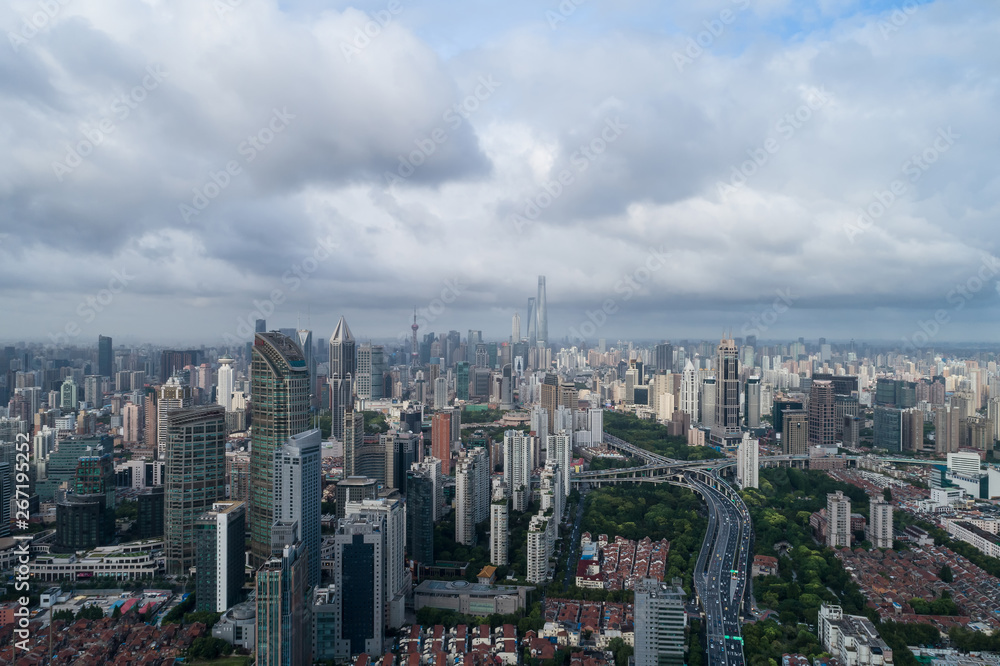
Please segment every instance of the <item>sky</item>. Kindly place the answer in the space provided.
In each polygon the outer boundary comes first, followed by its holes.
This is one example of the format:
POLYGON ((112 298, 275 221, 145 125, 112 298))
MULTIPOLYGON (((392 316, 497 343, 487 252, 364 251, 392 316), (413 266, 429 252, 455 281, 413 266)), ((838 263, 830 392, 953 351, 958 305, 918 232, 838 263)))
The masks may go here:
POLYGON ((892 339, 920 347, 954 341, 1000 341, 1000 249, 998 245, 1000 9, 995 3, 753 0, 498 2, 195 0, 11 0, 0 8, 0 162, 0 340, 90 344, 101 333, 123 343, 224 344, 249 339, 253 319, 264 313, 270 328, 299 326, 327 337, 342 314, 358 339, 406 337, 416 309, 421 332, 479 329, 488 337, 506 338, 545 274, 551 340, 716 338, 724 331, 761 338, 892 339))

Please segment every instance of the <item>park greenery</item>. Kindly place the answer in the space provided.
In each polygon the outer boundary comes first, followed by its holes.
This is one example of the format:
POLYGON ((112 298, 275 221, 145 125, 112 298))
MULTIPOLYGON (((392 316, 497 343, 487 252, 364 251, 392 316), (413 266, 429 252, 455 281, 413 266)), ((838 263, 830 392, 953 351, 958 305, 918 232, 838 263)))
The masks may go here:
POLYGON ((671 543, 664 579, 682 578, 685 589, 690 595, 693 570, 707 526, 706 510, 698 496, 688 489, 662 484, 639 484, 606 487, 591 491, 586 496, 581 532, 590 532, 595 541, 599 534, 607 534, 611 541, 616 536, 638 541, 647 536, 655 541, 665 538, 671 543))
POLYGON ((622 469, 632 467, 640 466, 644 463, 637 458, 631 457, 622 458, 604 457, 595 457, 590 461, 588 469, 591 471, 597 471, 611 469, 622 469))
POLYGON ((605 432, 624 440, 640 448, 677 460, 696 460, 720 458, 724 456, 712 448, 699 446, 695 447, 688 446, 684 437, 669 436, 666 426, 654 421, 640 419, 632 414, 605 410, 603 418, 603 427, 605 432))
POLYGON ((195 639, 187 651, 187 656, 192 659, 199 659, 211 661, 217 659, 222 656, 229 656, 233 651, 233 645, 221 639, 210 636, 203 636, 195 639))

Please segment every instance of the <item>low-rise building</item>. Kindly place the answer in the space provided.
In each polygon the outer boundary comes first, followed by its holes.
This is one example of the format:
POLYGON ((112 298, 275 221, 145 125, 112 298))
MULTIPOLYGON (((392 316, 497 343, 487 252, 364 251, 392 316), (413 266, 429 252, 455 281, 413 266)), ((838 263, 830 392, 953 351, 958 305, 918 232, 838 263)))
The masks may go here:
POLYGON ((893 664, 893 656, 891 648, 881 639, 873 623, 867 617, 844 614, 840 606, 823 604, 820 609, 818 619, 818 632, 825 649, 845 666, 888 666, 893 664))
POLYGON ((525 608, 528 591, 535 588, 523 586, 502 586, 487 585, 459 580, 447 581, 425 580, 414 589, 414 609, 418 610, 426 606, 434 608, 453 610, 463 614, 484 617, 494 613, 505 614, 514 613, 525 608))

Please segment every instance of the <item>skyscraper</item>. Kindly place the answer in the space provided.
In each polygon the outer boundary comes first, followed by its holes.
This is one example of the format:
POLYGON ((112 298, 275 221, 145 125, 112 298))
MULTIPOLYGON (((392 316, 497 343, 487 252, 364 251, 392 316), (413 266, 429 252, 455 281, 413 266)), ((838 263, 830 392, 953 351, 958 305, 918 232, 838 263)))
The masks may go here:
POLYGON ((534 464, 534 455, 535 438, 530 435, 518 430, 509 430, 504 433, 503 480, 506 487, 508 496, 512 498, 513 509, 522 513, 526 510, 531 499, 531 475, 534 464))
POLYGON ((529 346, 534 347, 537 342, 537 318, 536 301, 535 297, 529 297, 527 307, 526 330, 526 336, 529 346))
POLYGON ((227 412, 232 411, 232 396, 234 389, 233 359, 226 356, 219 359, 220 367, 218 372, 216 403, 224 407, 227 412))
POLYGON ((360 516, 379 521, 380 526, 379 531, 383 539, 382 548, 383 563, 381 569, 384 580, 382 587, 384 595, 383 604, 385 611, 385 625, 392 629, 402 627, 405 615, 405 600, 410 591, 410 574, 405 565, 406 537, 406 527, 405 506, 400 498, 381 497, 373 500, 364 500, 359 503, 348 503, 345 520, 360 516))
POLYGON ((508 504, 506 485, 499 484, 494 488, 490 509, 490 563, 496 567, 508 565, 508 504))
POLYGON ((430 470, 420 468, 417 463, 407 472, 406 489, 406 527, 407 551, 410 558, 421 564, 433 564, 434 528, 436 493, 435 481, 430 470))
POLYGON ((245 503, 240 501, 220 501, 213 503, 211 508, 196 519, 194 527, 197 566, 196 591, 197 611, 224 612, 238 601, 245 577, 245 503))
POLYGON ((698 405, 698 375, 696 370, 690 360, 687 360, 682 374, 680 398, 680 409, 691 417, 691 421, 697 421, 699 416, 698 405))
POLYGON ((456 466, 456 496, 455 541, 464 545, 475 545, 477 538, 475 525, 488 517, 490 482, 489 456, 484 448, 476 447, 465 451, 459 455, 456 466))
POLYGON ((182 384, 179 378, 172 375, 167 382, 160 387, 156 404, 157 426, 156 430, 157 440, 157 456, 158 460, 164 460, 166 456, 167 436, 166 414, 171 410, 185 408, 192 405, 192 395, 190 386, 182 384))
POLYGON ((511 344, 520 342, 521 338, 521 318, 517 311, 515 311, 512 317, 512 323, 511 344))
POLYGON ((737 481, 742 489, 748 487, 759 488, 758 479, 759 472, 758 463, 758 458, 759 452, 757 439, 751 438, 749 433, 744 433, 743 437, 737 451, 737 481))
POLYGON ((360 653, 382 654, 385 618, 384 595, 385 574, 384 539, 382 532, 382 521, 369 514, 349 516, 340 521, 335 536, 335 578, 339 616, 336 644, 337 660, 347 660, 360 653))
POLYGON ((112 342, 112 338, 107 336, 100 335, 98 341, 98 374, 105 377, 112 377, 114 361, 112 342))
MULTIPOLYGON (((559 472, 562 477, 561 486, 567 498, 571 490, 571 472, 570 463, 572 458, 573 436, 570 432, 562 431, 558 434, 548 436, 546 444, 546 462, 555 462, 559 467, 559 472)), ((598 412, 597 416, 591 414, 592 420, 601 421, 600 410, 589 410, 593 412, 598 412)), ((598 445, 601 440, 599 438, 594 445, 598 445)))
POLYGON ((678 586, 670 586, 653 578, 644 578, 635 585, 635 666, 682 666, 685 662, 684 657, 686 616, 684 607, 685 595, 683 589, 678 586))
POLYGON ((740 393, 738 352, 734 339, 722 339, 717 349, 715 417, 711 437, 714 444, 728 447, 737 446, 742 438, 739 420, 740 393))
POLYGON ((312 663, 312 638, 310 609, 306 595, 308 574, 301 541, 297 541, 297 523, 283 523, 279 521, 273 525, 273 533, 281 538, 274 545, 274 555, 268 558, 256 573, 256 666, 293 666, 312 663))
POLYGON ((672 372, 673 362, 673 346, 667 342, 655 345, 655 371, 658 373, 668 373, 672 372))
POLYGON ((298 329, 296 332, 296 339, 305 360, 309 375, 309 379, 310 395, 313 396, 317 390, 316 381, 316 373, 317 365, 315 357, 315 350, 313 344, 312 331, 307 329, 298 329))
POLYGON ((826 544, 832 548, 851 547, 851 500, 840 491, 827 495, 827 523, 826 544))
POLYGON ((745 389, 745 422, 748 428, 760 428, 761 419, 761 385, 759 376, 754 375, 747 378, 745 389))
POLYGON ((309 393, 306 363, 297 344, 279 332, 256 333, 252 351, 251 384, 253 418, 249 517, 251 537, 251 559, 254 566, 259 566, 271 556, 271 528, 274 521, 274 462, 276 450, 285 444, 290 437, 308 429, 309 393))
POLYGON ((537 313, 537 345, 544 348, 548 342, 547 298, 546 297, 546 285, 545 276, 539 276, 538 281, 538 294, 536 303, 537 313))
POLYGON ((290 436, 284 445, 276 451, 274 465, 274 519, 287 522, 298 521, 300 538, 305 549, 306 566, 308 573, 308 588, 320 584, 321 572, 320 550, 321 540, 321 514, 320 507, 322 498, 320 453, 321 433, 319 429, 313 429, 290 436))
POLYGON ((802 409, 781 409, 782 419, 782 450, 784 454, 801 455, 808 452, 808 413, 802 409))
POLYGON ((814 379, 811 384, 809 404, 808 433, 808 446, 834 447, 836 442, 835 435, 836 426, 835 420, 833 383, 830 381, 814 379))
POLYGON ((353 405, 354 382, 357 372, 356 342, 344 318, 342 315, 330 340, 329 380, 330 386, 332 424, 331 435, 338 440, 343 441, 345 429, 345 414, 349 405, 353 405))
POLYGON ((451 471, 451 410, 436 413, 432 416, 431 433, 432 444, 431 449, 431 455, 441 461, 441 470, 443 475, 450 475, 451 471))
POLYGON ((212 509, 214 502, 225 500, 225 450, 226 438, 225 411, 218 404, 169 410, 166 414, 165 433, 167 438, 164 489, 165 513, 164 552, 168 574, 183 575, 195 564, 196 547, 195 523, 199 516, 212 509))

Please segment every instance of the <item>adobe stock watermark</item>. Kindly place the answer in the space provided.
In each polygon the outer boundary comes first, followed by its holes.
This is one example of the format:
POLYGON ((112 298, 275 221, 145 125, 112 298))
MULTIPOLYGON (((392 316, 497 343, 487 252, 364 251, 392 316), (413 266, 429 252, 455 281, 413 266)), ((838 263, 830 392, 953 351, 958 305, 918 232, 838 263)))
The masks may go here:
POLYGON ((915 184, 932 165, 937 162, 941 155, 948 151, 961 136, 948 127, 937 129, 937 135, 931 144, 920 152, 914 154, 902 164, 900 170, 905 179, 898 178, 891 181, 886 188, 873 192, 873 200, 862 208, 856 211, 857 219, 856 223, 845 223, 844 230, 850 242, 854 243, 857 236, 866 232, 874 226, 875 221, 881 218, 908 189, 907 182, 915 184))
POLYGON ((780 316, 790 309, 797 297, 793 296, 790 288, 786 286, 784 290, 776 290, 777 296, 771 304, 763 309, 759 315, 753 315, 741 326, 741 333, 743 337, 750 336, 758 336, 766 332, 779 320, 780 316))
POLYGON ((123 268, 113 272, 107 283, 107 287, 87 296, 80 302, 75 311, 78 318, 68 320, 60 331, 47 333, 50 339, 56 345, 69 343, 71 339, 79 336, 82 331, 77 319, 81 320, 85 323, 91 323, 114 302, 116 295, 122 293, 128 285, 136 278, 123 268))
POLYGON ((70 0, 40 0, 37 4, 38 9, 28 17, 22 17, 21 27, 19 32, 8 31, 8 39, 15 53, 41 32, 51 27, 52 22, 65 5, 69 4, 70 0))
POLYGON ((618 117, 606 119, 603 128, 599 134, 588 142, 580 145, 569 157, 570 167, 561 168, 553 179, 545 182, 539 191, 525 200, 519 211, 509 215, 507 219, 518 233, 523 233, 525 227, 538 219, 544 210, 550 207, 576 180, 577 175, 584 173, 594 161, 604 154, 610 145, 617 141, 628 126, 618 117))
POLYGON ((824 107, 830 101, 830 95, 822 87, 818 90, 810 91, 803 104, 799 105, 794 111, 785 113, 773 125, 778 136, 769 136, 761 145, 746 150, 749 159, 731 167, 729 182, 717 181, 716 188, 721 201, 725 201, 727 197, 741 187, 781 150, 783 143, 788 141, 814 117, 815 112, 824 107))
MULTIPOLYGON (((654 273, 662 269, 666 264, 667 257, 665 245, 658 248, 649 247, 646 259, 630 273, 625 274, 616 283, 613 289, 615 293, 619 295, 622 302, 626 302, 632 299, 642 286, 651 280, 654 273)), ((585 311, 585 319, 581 321, 579 325, 570 327, 570 339, 584 341, 594 336, 608 322, 609 317, 619 312, 620 308, 618 298, 606 298, 602 303, 600 308, 585 311)))
MULTIPOLYGON (((978 269, 963 282, 955 285, 945 296, 946 303, 951 306, 950 310, 941 307, 925 320, 918 320, 916 330, 909 336, 902 337, 903 350, 916 351, 931 343, 946 325, 951 322, 952 314, 961 311, 983 288, 989 281, 1000 273, 1000 259, 990 255, 983 255, 978 269)), ((995 282, 995 290, 1000 292, 1000 282, 995 282)))
POLYGON ((62 161, 54 161, 51 166, 57 179, 62 182, 64 177, 82 164, 86 158, 116 130, 118 123, 125 121, 138 106, 146 100, 150 92, 156 90, 169 74, 159 65, 149 65, 146 69, 146 74, 139 83, 126 93, 115 97, 110 104, 109 113, 96 122, 86 125, 81 124, 80 133, 84 136, 74 145, 67 144, 67 152, 62 161))
POLYGON ((890 36, 902 28, 919 9, 920 3, 915 0, 907 0, 900 5, 894 6, 885 19, 881 19, 876 23, 884 40, 888 40, 890 36))
POLYGON ((181 217, 185 223, 190 223, 192 217, 197 217, 230 185, 235 177, 243 173, 243 165, 252 163, 272 142, 278 134, 282 133, 296 116, 288 112, 287 107, 273 109, 272 116, 258 131, 250 135, 237 146, 237 151, 242 160, 234 159, 227 161, 223 168, 216 171, 210 171, 207 179, 200 185, 193 188, 193 195, 190 203, 179 203, 178 208, 181 217))
POLYGON ((354 36, 350 43, 341 40, 339 47, 347 62, 350 63, 381 34, 383 30, 390 25, 394 17, 402 12, 403 8, 399 0, 390 0, 384 9, 379 10, 365 22, 363 26, 355 27, 354 36))
POLYGON ((702 22, 704 30, 700 31, 693 37, 688 37, 683 52, 674 51, 672 57, 678 72, 683 73, 685 67, 693 63, 703 55, 706 50, 711 48, 724 33, 727 27, 736 21, 739 12, 746 10, 750 5, 750 0, 731 0, 732 4, 736 5, 736 12, 728 8, 721 10, 717 17, 702 22))
POLYGON ((296 292, 306 283, 319 268, 322 263, 328 260, 339 246, 333 236, 319 239, 314 248, 299 262, 293 263, 291 267, 282 274, 281 281, 285 288, 277 287, 271 290, 264 300, 253 299, 252 308, 246 316, 236 318, 235 334, 225 332, 222 337, 229 345, 241 345, 254 337, 256 319, 265 319, 275 312, 278 306, 285 302, 289 294, 296 292))
POLYGON ((550 30, 555 30, 572 16, 580 6, 584 4, 587 0, 562 0, 555 9, 546 10, 545 17, 548 23, 550 30))
POLYGON ((482 103, 486 102, 502 84, 489 76, 480 76, 476 87, 473 92, 444 111, 442 118, 448 128, 436 127, 425 135, 421 135, 413 141, 414 149, 408 153, 398 155, 398 164, 395 171, 385 171, 384 175, 387 187, 401 183, 410 177, 436 153, 439 146, 448 140, 450 132, 455 131, 479 109, 482 103))
MULTIPOLYGON (((464 275, 443 280, 439 295, 430 300, 427 305, 416 310, 416 323, 419 329, 426 329, 443 315, 468 289, 468 284, 464 275)), ((412 330, 402 331, 396 336, 398 341, 404 345, 412 339, 412 330)))

